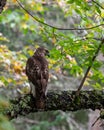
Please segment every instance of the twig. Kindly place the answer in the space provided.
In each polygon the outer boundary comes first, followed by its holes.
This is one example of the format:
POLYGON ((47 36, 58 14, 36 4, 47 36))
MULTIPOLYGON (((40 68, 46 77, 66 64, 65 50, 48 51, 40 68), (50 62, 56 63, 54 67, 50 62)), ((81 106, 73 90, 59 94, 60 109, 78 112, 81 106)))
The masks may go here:
POLYGON ((102 6, 94 0, 91 1, 100 7, 100 8, 104 10, 104 7, 102 6))
POLYGON ((92 128, 100 118, 100 116, 99 116, 92 125, 92 128))
POLYGON ((102 41, 102 38, 90 37, 85 37, 78 39, 74 40, 74 42, 86 40, 91 39, 93 39, 98 41, 102 41))
POLYGON ((97 56, 104 42, 104 38, 103 38, 99 46, 96 51, 94 57, 93 55, 91 62, 92 60, 92 62, 89 67, 88 67, 86 72, 79 86, 77 91, 76 92, 76 96, 78 96, 80 92, 80 91, 82 88, 85 81, 90 70, 95 60, 95 59, 97 56))
POLYGON ((20 2, 19 0, 16 0, 20 7, 26 12, 35 20, 40 23, 47 26, 57 30, 88 30, 96 28, 102 26, 104 26, 104 24, 101 24, 87 28, 64 28, 56 27, 42 21, 34 16, 25 8, 24 7, 20 2))

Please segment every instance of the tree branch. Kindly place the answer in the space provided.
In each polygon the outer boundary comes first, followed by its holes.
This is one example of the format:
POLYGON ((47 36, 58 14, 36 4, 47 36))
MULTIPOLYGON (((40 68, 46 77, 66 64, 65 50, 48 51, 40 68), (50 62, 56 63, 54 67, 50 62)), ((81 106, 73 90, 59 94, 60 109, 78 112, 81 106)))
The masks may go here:
POLYGON ((84 37, 74 40, 74 42, 82 41, 89 40, 93 39, 97 41, 102 41, 102 38, 92 37, 84 37))
POLYGON ((42 21, 34 16, 21 4, 19 0, 16 0, 20 7, 27 13, 36 21, 42 24, 57 30, 88 30, 96 28, 102 26, 104 26, 104 24, 101 24, 87 28, 64 28, 56 27, 42 21))
POLYGON ((76 92, 76 96, 78 96, 80 91, 82 88, 85 81, 90 70, 99 52, 101 48, 104 43, 104 38, 103 38, 99 46, 96 51, 94 56, 93 56, 90 64, 86 71, 86 72, 79 86, 77 91, 76 92))
MULTIPOLYGON (((96 109, 100 109, 104 108, 104 92, 102 91, 98 91, 98 90, 96 91, 81 91, 78 97, 75 98, 76 91, 68 91, 52 92, 48 92, 46 99, 46 105, 44 111, 60 110, 65 111, 74 111, 84 109, 90 109, 94 110, 96 109)), ((26 95, 22 97, 18 99, 19 98, 11 100, 11 107, 7 109, 4 111, 5 115, 6 115, 11 119, 15 118, 19 115, 27 115, 27 114, 32 112, 36 112, 38 111, 35 106, 35 100, 32 95, 26 95)))
POLYGON ((102 6, 94 0, 91 1, 100 7, 100 8, 104 10, 104 7, 102 6))

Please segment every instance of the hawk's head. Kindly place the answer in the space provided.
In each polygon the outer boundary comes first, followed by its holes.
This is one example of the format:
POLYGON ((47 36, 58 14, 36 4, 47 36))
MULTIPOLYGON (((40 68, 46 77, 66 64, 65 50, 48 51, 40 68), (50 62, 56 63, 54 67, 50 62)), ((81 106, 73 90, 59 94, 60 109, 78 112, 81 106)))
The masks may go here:
POLYGON ((49 56, 49 52, 46 48, 42 47, 38 47, 40 48, 37 48, 34 54, 36 55, 34 56, 39 56, 44 57, 45 56, 49 56))

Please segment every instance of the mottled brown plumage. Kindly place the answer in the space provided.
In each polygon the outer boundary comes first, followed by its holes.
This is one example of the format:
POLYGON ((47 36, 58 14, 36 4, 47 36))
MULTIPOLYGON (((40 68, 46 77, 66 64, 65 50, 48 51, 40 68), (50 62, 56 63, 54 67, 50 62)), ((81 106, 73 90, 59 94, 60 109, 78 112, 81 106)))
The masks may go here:
POLYGON ((44 109, 45 105, 45 97, 47 86, 49 76, 48 63, 45 57, 46 55, 50 55, 49 54, 48 50, 43 47, 39 47, 35 52, 34 55, 27 60, 26 69, 26 74, 30 83, 32 83, 32 93, 36 100, 36 107, 39 109, 44 109))

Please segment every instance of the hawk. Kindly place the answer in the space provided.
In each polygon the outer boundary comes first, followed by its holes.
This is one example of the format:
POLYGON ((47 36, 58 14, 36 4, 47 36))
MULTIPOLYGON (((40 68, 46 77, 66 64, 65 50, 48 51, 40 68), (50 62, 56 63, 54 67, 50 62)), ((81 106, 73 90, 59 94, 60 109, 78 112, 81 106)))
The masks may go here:
POLYGON ((36 100, 36 105, 37 109, 44 109, 45 105, 45 98, 47 86, 49 75, 48 62, 45 57, 46 55, 49 56, 49 52, 46 48, 42 47, 39 47, 39 49, 38 47, 34 53, 34 55, 27 60, 26 67, 26 74, 31 85, 30 85, 33 97, 34 96, 36 100))

